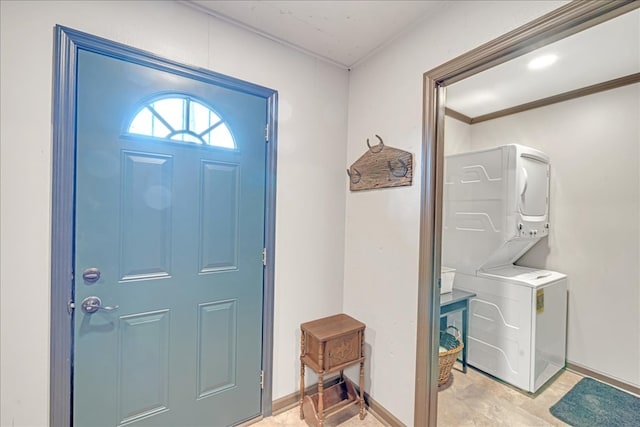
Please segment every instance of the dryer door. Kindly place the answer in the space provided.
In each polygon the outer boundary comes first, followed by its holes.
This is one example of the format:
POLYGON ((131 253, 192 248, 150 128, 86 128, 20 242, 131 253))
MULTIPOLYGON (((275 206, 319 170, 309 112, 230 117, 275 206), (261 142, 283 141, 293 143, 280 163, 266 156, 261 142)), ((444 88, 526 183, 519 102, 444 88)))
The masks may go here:
POLYGON ((523 154, 520 159, 519 177, 520 187, 520 199, 519 204, 520 208, 520 212, 523 216, 532 221, 544 221, 548 212, 549 178, 549 164, 537 158, 523 154))

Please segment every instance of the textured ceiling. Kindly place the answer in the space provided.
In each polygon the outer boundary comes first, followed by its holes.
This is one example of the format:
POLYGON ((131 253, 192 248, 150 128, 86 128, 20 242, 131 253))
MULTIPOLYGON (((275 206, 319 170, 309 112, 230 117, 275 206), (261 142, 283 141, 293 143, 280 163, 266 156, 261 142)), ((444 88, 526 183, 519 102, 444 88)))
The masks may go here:
MULTIPOLYGON (((185 0, 181 2, 256 33, 344 68, 354 67, 418 23, 443 11, 447 1, 268 1, 185 0)), ((469 117, 475 117, 572 90, 603 82, 627 75, 640 72, 640 9, 631 12, 468 78, 447 88, 447 106, 469 117), (535 71, 528 70, 527 63, 533 58, 544 53, 551 53, 557 56, 557 62, 548 68, 535 71)))
POLYGON ((263 1, 229 1, 189 0, 183 2, 208 13, 241 26, 275 40, 329 61, 344 68, 350 68, 405 31, 430 14, 437 11, 446 1, 263 1))

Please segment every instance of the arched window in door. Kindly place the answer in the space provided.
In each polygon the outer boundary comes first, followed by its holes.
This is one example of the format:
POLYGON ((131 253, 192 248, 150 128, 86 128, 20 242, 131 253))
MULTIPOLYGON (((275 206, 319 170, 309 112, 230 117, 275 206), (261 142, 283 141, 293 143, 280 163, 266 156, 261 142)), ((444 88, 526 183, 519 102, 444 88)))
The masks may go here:
POLYGON ((130 134, 181 142, 207 145, 225 148, 236 149, 236 143, 229 129, 220 116, 211 108, 190 96, 172 94, 153 99, 137 111, 126 130, 130 134))

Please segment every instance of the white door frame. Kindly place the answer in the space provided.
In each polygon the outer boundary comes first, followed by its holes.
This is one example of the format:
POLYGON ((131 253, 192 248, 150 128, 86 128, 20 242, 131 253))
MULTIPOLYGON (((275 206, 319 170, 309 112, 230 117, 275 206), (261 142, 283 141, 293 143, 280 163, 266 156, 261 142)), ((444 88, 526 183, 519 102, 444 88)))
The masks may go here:
POLYGON ((53 91, 52 214, 50 369, 50 407, 49 426, 71 426, 73 397, 72 381, 73 341, 73 314, 74 310, 73 293, 74 213, 76 78, 76 61, 79 48, 203 81, 264 98, 267 102, 267 135, 265 214, 265 245, 268 255, 264 269, 262 367, 264 374, 264 388, 262 392, 262 416, 271 415, 272 406, 273 326, 274 294, 275 217, 277 149, 277 91, 200 68, 190 67, 134 48, 61 26, 56 26, 55 31, 53 91))

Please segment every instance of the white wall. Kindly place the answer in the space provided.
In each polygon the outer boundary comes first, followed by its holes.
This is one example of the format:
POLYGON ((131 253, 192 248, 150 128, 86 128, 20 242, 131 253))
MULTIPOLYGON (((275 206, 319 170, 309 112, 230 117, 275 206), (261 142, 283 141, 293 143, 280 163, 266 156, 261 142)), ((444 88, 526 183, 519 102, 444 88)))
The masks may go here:
POLYGON ((387 144, 415 154, 414 186, 348 194, 346 216, 344 310, 367 324, 366 337, 369 356, 365 388, 375 399, 407 425, 413 424, 418 265, 420 152, 422 119, 422 73, 530 21, 566 3, 559 1, 513 2, 457 1, 447 3, 439 16, 424 21, 366 62, 352 70, 349 91, 349 117, 347 167, 366 151, 365 138, 375 141, 374 134, 379 134, 387 144))
POLYGON ((471 131, 472 127, 468 124, 445 115, 445 127, 444 131, 445 139, 445 155, 451 155, 471 151, 472 149, 471 131))
POLYGON ((294 392, 298 386, 299 324, 304 321, 342 311, 342 295, 344 236, 346 113, 349 73, 174 2, 78 2, 2 2, 1 7, 1 246, 1 426, 43 426, 48 424, 49 379, 49 312, 51 173, 51 97, 53 26, 59 24, 131 45, 180 62, 206 68, 278 90, 280 99, 277 206, 274 383, 274 399, 294 392))
POLYGON ((551 157, 550 233, 548 239, 543 239, 517 262, 522 265, 559 271, 568 274, 568 361, 640 388, 640 83, 470 126, 473 150, 516 142, 542 150, 551 157))

